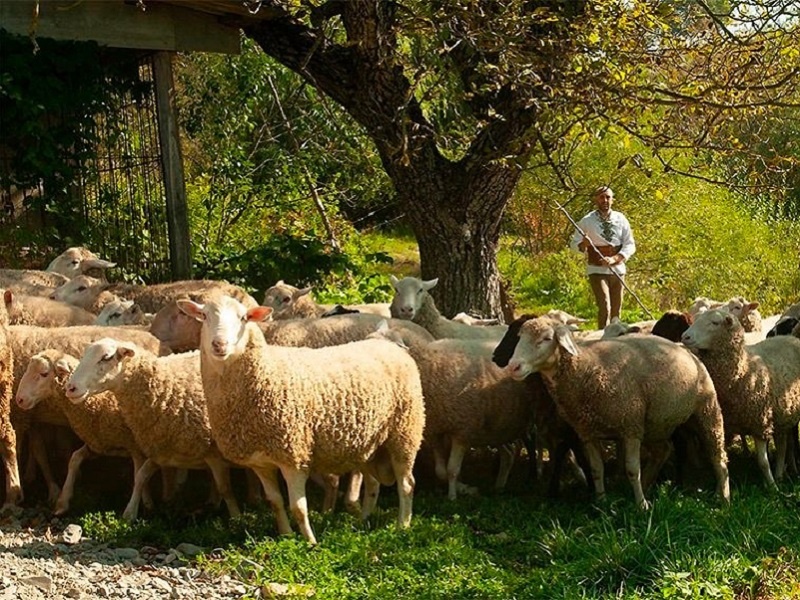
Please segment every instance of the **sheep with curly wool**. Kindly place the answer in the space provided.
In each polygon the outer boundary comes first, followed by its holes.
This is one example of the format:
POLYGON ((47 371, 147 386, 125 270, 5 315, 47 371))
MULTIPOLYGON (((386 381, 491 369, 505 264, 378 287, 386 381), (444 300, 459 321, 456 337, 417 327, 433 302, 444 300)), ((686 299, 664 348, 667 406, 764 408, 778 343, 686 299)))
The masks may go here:
MULTIPOLYGON (((377 315, 362 313, 338 315, 323 319, 314 318, 281 320, 257 323, 269 345, 320 348, 362 340, 375 330, 384 318, 377 315)), ((150 327, 150 332, 161 340, 175 352, 180 352, 198 349, 200 344, 201 323, 186 314, 178 308, 177 301, 173 301, 156 314, 150 327)), ((412 322, 389 318, 389 328, 394 329, 403 329, 410 344, 426 343, 435 339, 426 330, 412 322)), ((193 296, 192 300, 202 303, 203 299, 193 296)))
MULTIPOLYGON (((317 304, 310 295, 312 287, 300 288, 287 284, 282 279, 273 286, 267 289, 262 304, 273 309, 272 319, 319 318, 327 315, 337 306, 328 304, 317 304)), ((387 318, 391 316, 388 303, 370 303, 366 304, 350 305, 345 306, 348 311, 380 315, 387 318)))
POLYGON ((532 424, 532 405, 526 385, 510 378, 506 372, 492 362, 492 354, 495 344, 492 340, 443 339, 420 345, 407 344, 402 331, 391 331, 385 321, 371 337, 386 339, 406 348, 416 362, 419 369, 425 403, 425 421, 424 440, 433 450, 437 477, 448 484, 448 497, 455 501, 459 490, 472 491, 459 480, 464 457, 472 447, 501 447, 501 466, 495 485, 496 490, 505 486, 513 461, 513 455, 509 445, 525 438, 532 424))
POLYGON ((10 325, 34 325, 42 327, 61 327, 81 325, 89 325, 94 323, 95 316, 91 313, 78 307, 41 296, 19 294, 7 289, 2 296, 9 318, 10 325))
POLYGON ((678 426, 689 421, 695 422, 717 476, 717 491, 726 502, 730 496, 722 417, 711 378, 700 360, 676 344, 655 336, 633 335, 591 342, 575 342, 569 327, 544 319, 532 319, 523 324, 519 332, 519 340, 507 368, 514 378, 521 379, 539 371, 560 412, 582 440, 590 462, 596 493, 601 498, 604 494, 603 465, 600 443, 605 440, 623 441, 627 474, 638 506, 649 506, 643 492, 639 450, 644 443, 651 452, 650 473, 644 476, 645 482, 653 477, 669 454, 671 435, 678 426))
POLYGON ((7 333, 8 317, 4 305, 0 304, 0 446, 5 474, 5 494, 3 506, 16 505, 22 498, 22 489, 19 474, 17 455, 17 439, 16 430, 12 423, 11 414, 11 407, 13 395, 14 365, 13 351, 9 342, 7 333))
POLYGON ((230 295, 249 307, 259 305, 243 288, 224 281, 206 280, 189 280, 147 285, 140 285, 121 283, 111 284, 102 280, 81 275, 71 280, 58 288, 52 293, 51 298, 86 309, 95 314, 99 314, 105 305, 117 298, 134 301, 145 312, 156 313, 173 299, 211 293, 218 293, 230 295))
POLYGON ((319 349, 269 346, 255 323, 269 317, 270 307, 247 308, 231 297, 221 296, 202 305, 185 299, 178 302, 181 309, 191 316, 202 321, 201 366, 213 436, 224 456, 233 462, 254 469, 275 512, 279 534, 292 532, 277 479, 278 469, 286 480, 291 510, 305 539, 314 544, 316 540, 309 522, 305 486, 310 472, 338 474, 359 470, 365 474, 366 492, 361 516, 367 518, 375 506, 381 482, 387 485, 397 482, 399 501, 398 522, 403 528, 410 524, 414 483, 412 469, 422 438, 426 415, 418 366, 404 350, 387 341, 369 340, 319 349))
POLYGON ((208 468, 231 516, 238 516, 240 512, 231 488, 228 463, 222 456, 212 438, 200 368, 200 358, 198 352, 159 357, 135 344, 105 337, 87 347, 65 386, 66 397, 75 402, 100 392, 111 391, 117 399, 121 413, 137 444, 147 458, 136 472, 133 493, 122 517, 130 521, 136 518, 143 488, 158 467, 173 467, 191 469, 208 468))
MULTIPOLYGON (((8 340, 15 358, 14 371, 14 394, 19 383, 31 358, 38 353, 50 348, 57 349, 69 354, 80 356, 87 345, 111 334, 118 339, 134 342, 154 352, 168 354, 170 350, 148 332, 124 327, 117 328, 88 325, 82 326, 48 328, 26 325, 15 325, 8 327, 8 340)), ((42 423, 69 427, 68 419, 58 407, 49 403, 37 405, 32 411, 22 411, 12 405, 11 418, 18 436, 21 440, 33 424, 42 423)), ((49 467, 49 463, 43 447, 37 444, 33 447, 36 452, 36 460, 41 469, 48 486, 50 500, 55 501, 60 492, 60 487, 49 467)))
POLYGON ((476 327, 445 318, 438 310, 432 297, 429 292, 438 282, 438 278, 432 280, 424 281, 415 277, 405 277, 399 281, 393 274, 390 279, 395 292, 390 307, 392 317, 411 321, 427 329, 436 339, 451 338, 492 340, 497 343, 505 334, 508 328, 504 325, 476 327))
MULTIPOLYGON (((76 405, 67 398, 65 392, 66 382, 79 363, 78 359, 59 350, 48 349, 33 356, 19 384, 16 397, 17 405, 24 410, 29 410, 41 402, 46 401, 56 404, 65 414, 73 431, 85 444, 73 453, 70 459, 66 478, 54 510, 55 515, 61 515, 67 512, 82 462, 87 458, 98 456, 123 456, 132 458, 135 475, 147 458, 137 444, 133 434, 125 422, 115 396, 109 392, 99 393, 76 405)), ((143 498, 146 505, 150 505, 149 495, 143 498)))
POLYGON ((682 335, 682 342, 701 358, 713 380, 724 416, 726 435, 731 436, 735 434, 751 435, 755 440, 757 462, 767 483, 771 486, 776 486, 767 455, 769 439, 774 436, 776 451, 775 475, 779 480, 784 473, 787 435, 800 421, 800 340, 789 336, 774 337, 752 345, 745 344, 744 330, 739 321, 731 312, 715 309, 696 315, 693 325, 682 335))

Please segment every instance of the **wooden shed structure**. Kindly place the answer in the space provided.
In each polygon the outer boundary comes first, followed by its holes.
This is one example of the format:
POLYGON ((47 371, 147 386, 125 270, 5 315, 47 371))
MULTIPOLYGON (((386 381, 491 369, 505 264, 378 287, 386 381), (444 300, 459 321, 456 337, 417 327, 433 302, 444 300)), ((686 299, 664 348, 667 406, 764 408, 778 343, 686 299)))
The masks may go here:
POLYGON ((0 27, 9 33, 38 39, 45 38, 61 41, 92 41, 104 47, 146 52, 150 60, 157 118, 157 135, 153 135, 158 146, 168 235, 169 273, 172 279, 191 278, 191 253, 183 166, 175 104, 172 60, 175 52, 207 52, 238 53, 240 49, 240 27, 246 23, 275 16, 258 1, 223 0, 0 0, 0 27))

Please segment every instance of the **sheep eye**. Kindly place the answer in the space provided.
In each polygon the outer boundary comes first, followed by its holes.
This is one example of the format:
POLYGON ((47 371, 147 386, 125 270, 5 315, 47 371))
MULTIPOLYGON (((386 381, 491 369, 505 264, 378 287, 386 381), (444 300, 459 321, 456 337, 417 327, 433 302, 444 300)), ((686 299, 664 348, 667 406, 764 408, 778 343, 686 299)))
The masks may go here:
POLYGON ((77 265, 81 262, 80 261, 76 259, 77 260, 73 260, 72 259, 71 264, 76 265, 77 265))
POLYGON ((87 289, 86 286, 79 286, 81 287, 77 288, 77 291, 85 291, 87 289))
POLYGON ((121 313, 119 312, 115 312, 117 313, 113 313, 110 317, 112 319, 117 319, 121 317, 121 313))
POLYGON ((285 304, 289 303, 290 299, 290 298, 287 297, 283 299, 283 303, 285 304))
POLYGON ((112 354, 111 354, 103 356, 100 360, 100 362, 107 362, 111 361, 114 355, 112 354))

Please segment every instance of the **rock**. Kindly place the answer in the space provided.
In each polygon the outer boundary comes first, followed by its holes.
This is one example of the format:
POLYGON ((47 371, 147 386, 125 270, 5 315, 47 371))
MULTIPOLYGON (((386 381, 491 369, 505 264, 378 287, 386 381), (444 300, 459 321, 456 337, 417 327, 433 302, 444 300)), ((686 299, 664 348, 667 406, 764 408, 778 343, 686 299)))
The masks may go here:
POLYGON ((69 524, 62 533, 62 539, 65 544, 72 545, 77 544, 82 538, 82 529, 79 525, 75 524, 69 524))
POLYGON ((137 549, 131 548, 119 548, 114 551, 115 557, 119 560, 131 560, 138 557, 139 553, 137 549))
POLYGON ((45 592, 49 592, 53 584, 52 579, 48 576, 31 576, 19 580, 19 582, 24 584, 33 586, 45 592))
POLYGON ((183 555, 189 558, 194 558, 200 554, 204 552, 203 548, 197 546, 189 543, 180 543, 174 550, 183 555))

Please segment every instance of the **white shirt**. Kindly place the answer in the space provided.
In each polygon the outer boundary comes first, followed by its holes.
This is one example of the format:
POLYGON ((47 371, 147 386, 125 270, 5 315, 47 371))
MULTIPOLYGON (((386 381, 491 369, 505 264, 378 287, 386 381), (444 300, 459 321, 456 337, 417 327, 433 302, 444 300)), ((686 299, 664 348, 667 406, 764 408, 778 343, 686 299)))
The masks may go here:
MULTIPOLYGON (((620 212, 611 210, 608 219, 602 219, 598 211, 594 210, 582 218, 578 224, 581 229, 595 246, 620 246, 619 254, 623 256, 626 262, 635 253, 636 249, 635 243, 630 225, 626 217, 620 212)), ((596 266, 587 263, 587 274, 611 274, 611 268, 604 266, 596 266)), ((584 236, 576 230, 569 245, 574 251, 581 252, 578 247, 584 236)), ((613 267, 614 271, 622 276, 626 273, 625 261, 613 267)))

